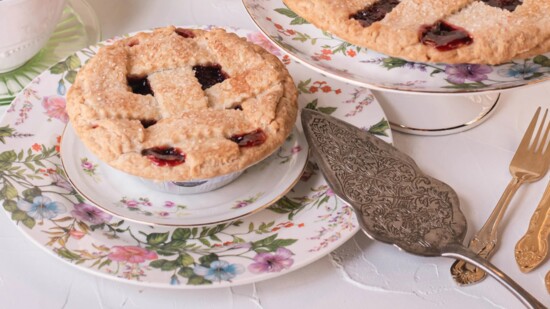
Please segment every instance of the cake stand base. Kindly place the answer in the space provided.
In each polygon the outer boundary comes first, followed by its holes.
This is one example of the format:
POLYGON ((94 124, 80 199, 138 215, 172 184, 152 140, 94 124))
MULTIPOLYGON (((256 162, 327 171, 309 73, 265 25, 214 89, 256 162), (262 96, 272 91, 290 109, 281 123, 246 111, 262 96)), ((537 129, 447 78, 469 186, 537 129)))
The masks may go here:
POLYGON ((388 118, 392 130, 410 134, 428 136, 448 135, 465 131, 473 128, 484 122, 496 109, 500 97, 500 93, 495 93, 468 95, 442 95, 432 94, 426 95, 399 93, 390 92, 372 91, 382 106, 388 118))

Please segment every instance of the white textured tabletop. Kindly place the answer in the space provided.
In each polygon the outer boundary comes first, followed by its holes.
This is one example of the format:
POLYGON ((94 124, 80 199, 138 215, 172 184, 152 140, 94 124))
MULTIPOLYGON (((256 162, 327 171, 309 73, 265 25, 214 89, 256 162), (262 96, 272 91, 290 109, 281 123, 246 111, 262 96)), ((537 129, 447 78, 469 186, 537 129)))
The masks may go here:
MULTIPOLYGON (((360 233, 329 255, 305 267, 274 279, 236 287, 202 290, 168 290, 149 288, 112 281, 86 273, 51 256, 25 238, 5 214, 0 214, 0 308, 273 308, 523 308, 520 302, 492 278, 470 287, 457 287, 449 273, 449 267, 453 261, 445 258, 425 258, 403 253, 391 246, 372 241, 360 233)), ((545 83, 504 92, 497 110, 485 123, 470 131, 442 137, 423 137, 394 133, 394 142, 397 147, 414 158, 425 172, 450 184, 460 196, 461 206, 469 222, 468 239, 479 229, 493 208, 510 179, 508 165, 536 106, 550 107, 550 83, 545 83)), ((88 0, 100 19, 103 38, 169 24, 182 25, 215 25, 232 26, 256 30, 239 0, 163 0, 159 1, 137 0, 88 0)), ((531 215, 548 181, 547 175, 542 181, 521 188, 510 205, 502 226, 501 241, 492 261, 545 304, 550 304, 550 296, 544 288, 544 276, 550 268, 548 261, 531 273, 521 274, 515 262, 512 248, 525 231, 531 215)))

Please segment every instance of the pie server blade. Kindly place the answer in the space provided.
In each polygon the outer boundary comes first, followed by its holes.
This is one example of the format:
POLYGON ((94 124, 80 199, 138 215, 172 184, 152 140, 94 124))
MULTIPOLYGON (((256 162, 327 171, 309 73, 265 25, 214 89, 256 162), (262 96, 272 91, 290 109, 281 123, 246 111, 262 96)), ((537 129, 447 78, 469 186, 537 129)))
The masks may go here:
POLYGON ((311 109, 302 109, 301 118, 304 131, 312 155, 330 186, 337 196, 353 207, 362 229, 370 238, 390 244, 410 253, 423 256, 441 256, 461 259, 475 265, 484 270, 505 286, 529 308, 547 308, 499 269, 462 245, 467 227, 467 222, 459 207, 459 200, 455 191, 448 185, 423 173, 412 159, 392 146, 369 133, 343 121, 311 109))

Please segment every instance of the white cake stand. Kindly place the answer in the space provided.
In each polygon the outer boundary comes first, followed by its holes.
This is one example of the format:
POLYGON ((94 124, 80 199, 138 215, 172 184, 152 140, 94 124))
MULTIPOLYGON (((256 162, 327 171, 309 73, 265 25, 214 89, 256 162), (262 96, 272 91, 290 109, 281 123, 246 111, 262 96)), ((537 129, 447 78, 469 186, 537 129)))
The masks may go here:
POLYGON ((473 128, 487 120, 492 113, 496 111, 501 95, 505 95, 504 91, 550 80, 550 53, 527 59, 515 60, 498 66, 461 64, 453 65, 410 62, 402 59, 387 56, 352 45, 326 32, 321 31, 288 9, 281 0, 262 1, 256 0, 242 0, 249 14, 260 30, 271 42, 307 67, 320 72, 325 76, 340 80, 356 86, 370 88, 383 107, 394 130, 417 135, 441 135, 457 133, 473 128))

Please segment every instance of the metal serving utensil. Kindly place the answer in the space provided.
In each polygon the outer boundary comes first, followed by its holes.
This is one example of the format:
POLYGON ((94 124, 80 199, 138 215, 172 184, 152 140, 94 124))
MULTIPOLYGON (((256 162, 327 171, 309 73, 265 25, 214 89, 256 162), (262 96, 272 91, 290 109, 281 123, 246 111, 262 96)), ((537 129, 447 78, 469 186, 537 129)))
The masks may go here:
POLYGON ((331 188, 338 196, 354 208, 362 230, 371 238, 391 244, 410 253, 423 256, 440 256, 462 259, 481 268, 506 287, 529 308, 546 308, 542 304, 509 277, 485 259, 481 258, 462 244, 466 232, 467 222, 459 207, 459 200, 454 190, 444 183, 423 173, 412 159, 395 148, 367 132, 345 122, 313 110, 303 109, 301 116, 303 128, 313 156, 331 188))

